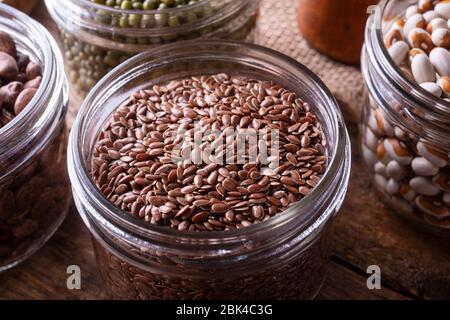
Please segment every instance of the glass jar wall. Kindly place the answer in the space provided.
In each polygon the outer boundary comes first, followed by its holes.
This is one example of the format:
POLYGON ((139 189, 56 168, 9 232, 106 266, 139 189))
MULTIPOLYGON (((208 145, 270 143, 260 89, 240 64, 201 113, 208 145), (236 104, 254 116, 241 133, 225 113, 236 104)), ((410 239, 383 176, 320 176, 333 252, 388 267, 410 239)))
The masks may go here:
POLYGON ((374 184, 387 204, 407 219, 435 232, 448 234, 450 226, 450 171, 449 162, 450 140, 450 103, 445 99, 434 96, 419 85, 394 63, 385 47, 384 36, 410 5, 417 4, 417 1, 408 1, 386 0, 381 2, 368 20, 365 45, 362 56, 362 66, 364 78, 368 88, 368 95, 361 124, 361 149, 367 167, 373 178, 374 184))
POLYGON ((42 26, 27 16, 8 6, 0 4, 0 30, 9 34, 15 41, 18 52, 29 56, 32 61, 41 65, 43 70, 41 85, 34 97, 22 112, 0 129, 0 271, 10 268, 24 260, 40 248, 57 229, 65 217, 71 202, 71 196, 66 166, 66 154, 67 136, 65 126, 65 117, 68 105, 67 81, 64 75, 62 57, 54 39, 42 26))

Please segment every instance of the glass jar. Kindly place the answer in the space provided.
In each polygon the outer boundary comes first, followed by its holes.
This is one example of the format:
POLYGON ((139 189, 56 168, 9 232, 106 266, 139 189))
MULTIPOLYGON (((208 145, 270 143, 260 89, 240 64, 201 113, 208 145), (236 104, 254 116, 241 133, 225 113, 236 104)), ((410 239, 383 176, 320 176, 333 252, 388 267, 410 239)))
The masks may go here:
POLYGON ((376 187, 387 204, 404 217, 430 230, 447 234, 450 227, 450 171, 449 162, 450 140, 450 102, 432 95, 408 78, 405 74, 393 61, 388 53, 383 41, 384 35, 408 6, 418 1, 383 0, 373 13, 367 22, 365 46, 362 55, 362 71, 368 90, 368 94, 360 127, 362 155, 376 187))
POLYGON ((325 278, 330 250, 328 232, 329 226, 339 209, 347 189, 350 166, 350 145, 344 122, 337 103, 323 83, 305 67, 291 58, 263 47, 225 40, 196 40, 188 42, 168 45, 132 58, 114 70, 99 83, 85 100, 72 130, 69 145, 69 169, 76 205, 92 236, 99 269, 114 298, 150 299, 308 299, 315 296, 325 278), (310 103, 323 127, 327 141, 328 168, 321 181, 310 194, 287 210, 265 221, 252 226, 230 231, 182 232, 147 223, 122 211, 107 200, 96 187, 90 175, 93 146, 103 125, 112 112, 134 92, 176 79, 194 75, 213 74, 222 72, 264 80, 271 80, 298 94, 304 100, 310 103))
POLYGON ((239 40, 252 40, 260 0, 203 0, 187 6, 160 10, 125 10, 112 8, 87 0, 46 0, 46 4, 51 15, 61 30, 69 79, 78 93, 84 97, 101 78, 116 66, 130 57, 138 53, 143 52, 158 45, 182 40, 202 38, 225 38, 239 40))
POLYGON ((18 51, 29 56, 31 60, 41 65, 43 69, 42 82, 35 96, 21 113, 6 125, 0 128, 0 271, 13 267, 30 256, 44 244, 57 229, 65 217, 71 202, 71 196, 66 165, 66 156, 67 134, 65 127, 65 117, 68 106, 68 87, 64 73, 62 57, 55 41, 45 28, 24 14, 8 6, 0 4, 0 29, 11 35, 16 43, 18 51))

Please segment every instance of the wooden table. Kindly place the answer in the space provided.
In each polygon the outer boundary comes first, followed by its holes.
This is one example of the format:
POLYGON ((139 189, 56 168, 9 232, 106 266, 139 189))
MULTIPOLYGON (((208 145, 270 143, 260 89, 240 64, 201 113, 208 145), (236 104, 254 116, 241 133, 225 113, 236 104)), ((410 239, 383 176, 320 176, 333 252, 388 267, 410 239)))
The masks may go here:
MULTIPOLYGON (((318 297, 320 299, 394 299, 427 298, 450 298, 450 245, 447 239, 439 238, 415 229, 392 213, 380 200, 374 192, 370 181, 361 163, 361 159, 356 147, 353 153, 353 165, 348 195, 333 229, 334 251, 328 277, 318 297), (382 282, 382 290, 368 290, 366 283, 368 275, 366 271, 369 265, 377 265, 381 268, 382 282)), ((98 274, 88 232, 75 210, 72 210, 61 228, 43 249, 23 264, 5 273, 0 275, 0 298, 11 299, 100 299, 107 298, 106 290, 98 274), (82 290, 68 290, 66 286, 67 275, 66 270, 69 265, 79 265, 82 272, 82 290)), ((56 31, 43 5, 33 12, 34 17, 42 22, 56 35, 56 31)), ((353 145, 357 145, 356 140, 357 130, 356 125, 349 120, 348 125, 353 145)), ((78 104, 77 100, 73 99, 71 104, 78 104)))

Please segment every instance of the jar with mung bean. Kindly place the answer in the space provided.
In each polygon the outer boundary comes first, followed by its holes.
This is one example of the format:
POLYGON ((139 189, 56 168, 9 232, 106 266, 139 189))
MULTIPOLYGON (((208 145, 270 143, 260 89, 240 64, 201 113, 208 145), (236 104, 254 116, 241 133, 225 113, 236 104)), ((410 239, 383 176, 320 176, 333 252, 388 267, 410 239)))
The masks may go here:
POLYGON ((29 257, 41 247, 57 229, 64 219, 71 203, 71 196, 66 165, 66 155, 67 135, 65 125, 65 117, 68 105, 68 85, 64 74, 62 57, 55 41, 44 27, 24 14, 8 6, 0 4, 0 184, 0 272, 15 266, 29 257))
POLYGON ((68 75, 73 87, 81 96, 85 96, 94 85, 108 72, 131 56, 163 44, 182 40, 204 38, 225 38, 239 40, 252 40, 256 20, 260 0, 76 0, 46 0, 47 8, 61 31, 63 42, 68 75))
POLYGON ((329 228, 341 205, 347 190, 350 167, 350 146, 346 129, 337 103, 323 83, 305 67, 293 59, 266 48, 227 40, 197 40, 167 45, 130 59, 104 78, 84 102, 73 128, 69 144, 69 170, 78 211, 91 232, 99 270, 113 298, 126 299, 310 299, 316 295, 325 277, 330 253, 329 228))
POLYGON ((435 0, 413 0, 407 1, 383 0, 369 19, 366 30, 366 40, 362 58, 363 75, 368 88, 368 96, 361 125, 361 148, 366 164, 373 177, 374 185, 387 203, 409 220, 432 231, 442 234, 448 234, 450 223, 450 96, 450 2, 435 0))

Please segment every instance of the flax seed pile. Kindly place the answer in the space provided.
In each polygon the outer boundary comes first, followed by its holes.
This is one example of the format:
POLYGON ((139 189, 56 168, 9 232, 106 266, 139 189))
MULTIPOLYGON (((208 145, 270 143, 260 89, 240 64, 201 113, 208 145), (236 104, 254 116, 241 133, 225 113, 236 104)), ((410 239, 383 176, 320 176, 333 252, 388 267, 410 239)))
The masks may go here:
POLYGON ((135 93, 115 111, 104 126, 94 149, 92 164, 92 176, 98 188, 117 207, 150 223, 185 231, 201 231, 228 230, 245 227, 265 220, 285 210, 304 197, 316 186, 326 169, 327 162, 324 133, 309 105, 290 91, 274 83, 222 74, 172 81, 165 85, 135 93), (191 136, 195 135, 194 127, 199 121, 203 132, 208 129, 222 132, 220 136, 209 135, 202 145, 200 154, 211 145, 222 145, 222 151, 216 157, 225 157, 226 151, 237 146, 237 140, 225 142, 225 133, 232 129, 237 132, 244 129, 267 130, 268 154, 272 154, 270 141, 275 131, 279 133, 279 166, 267 169, 258 158, 255 162, 240 163, 227 161, 196 164, 173 161, 181 155, 175 151, 180 135, 173 134, 182 127, 191 136))

